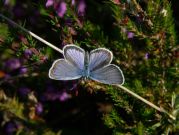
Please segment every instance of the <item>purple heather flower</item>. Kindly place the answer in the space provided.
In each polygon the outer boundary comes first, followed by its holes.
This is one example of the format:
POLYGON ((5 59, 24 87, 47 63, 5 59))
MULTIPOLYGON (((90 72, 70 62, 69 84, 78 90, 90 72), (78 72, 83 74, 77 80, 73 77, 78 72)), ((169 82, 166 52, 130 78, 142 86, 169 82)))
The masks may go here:
POLYGON ((45 5, 47 8, 53 5, 54 4, 54 0, 47 0, 46 4, 45 5))
POLYGON ((6 67, 11 70, 14 70, 20 68, 21 64, 19 59, 15 58, 11 58, 13 59, 9 59, 5 64, 5 68, 6 67))
POLYGON ((9 74, 5 74, 5 79, 7 80, 11 78, 11 75, 9 74))
POLYGON ((54 4, 54 0, 47 0, 46 5, 46 7, 49 7, 53 5, 54 4))
POLYGON ((54 4, 54 0, 47 0, 46 4, 44 5, 47 7, 49 7, 53 5, 54 4))
POLYGON ((130 39, 134 37, 134 33, 132 32, 128 32, 127 35, 128 38, 130 39))
POLYGON ((37 103, 36 107, 35 108, 36 113, 39 115, 43 112, 43 105, 41 103, 37 103))
POLYGON ((7 135, 13 135, 17 129, 17 125, 16 124, 12 122, 8 122, 5 127, 5 131, 7 135))
POLYGON ((57 100, 64 101, 70 98, 70 96, 67 92, 63 91, 64 92, 59 92, 58 90, 54 89, 54 87, 53 86, 49 86, 43 96, 43 100, 47 100, 52 101, 57 100))
POLYGON ((66 3, 62 0, 61 1, 51 0, 47 0, 46 5, 46 7, 49 7, 53 5, 53 6, 56 11, 58 15, 58 16, 62 18, 66 12, 67 8, 67 7, 66 3))
POLYGON ((66 4, 66 3, 62 1, 63 2, 60 2, 56 8, 56 13, 57 11, 58 16, 62 18, 66 12, 67 9, 66 4))
POLYGON ((71 0, 71 3, 74 7, 75 3, 75 0, 71 0))
POLYGON ((86 4, 84 0, 80 0, 78 6, 77 10, 78 8, 78 14, 81 16, 83 16, 85 12, 86 4))
POLYGON ((50 84, 48 84, 47 89, 44 93, 43 96, 43 100, 56 100, 56 96, 57 96, 55 88, 50 84))
POLYGON ((26 96, 32 91, 28 88, 26 87, 22 87, 18 90, 20 94, 20 95, 25 97, 26 96))
POLYGON ((149 53, 146 53, 145 55, 145 59, 148 59, 149 57, 149 53))
POLYGON ((19 73, 22 74, 23 74, 27 73, 28 69, 29 68, 24 67, 20 68, 20 69, 19 73))
POLYGON ((25 57, 28 58, 32 55, 32 51, 30 49, 26 49, 24 52, 25 57))
POLYGON ((7 5, 9 5, 10 1, 11 0, 4 0, 4 4, 7 5))
POLYGON ((62 92, 59 96, 59 100, 62 101, 67 101, 65 100, 69 99, 69 94, 66 92, 62 92))

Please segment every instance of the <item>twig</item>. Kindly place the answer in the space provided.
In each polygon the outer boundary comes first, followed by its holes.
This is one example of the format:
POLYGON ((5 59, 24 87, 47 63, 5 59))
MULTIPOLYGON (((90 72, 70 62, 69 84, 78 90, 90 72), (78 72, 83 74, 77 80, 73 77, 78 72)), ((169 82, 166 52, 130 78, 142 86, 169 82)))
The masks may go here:
POLYGON ((162 112, 166 114, 171 118, 174 120, 176 120, 176 118, 172 115, 167 112, 167 111, 162 108, 159 107, 147 100, 133 92, 125 87, 121 85, 115 85, 118 87, 122 89, 131 95, 137 98, 150 106, 155 109, 159 111, 160 112, 162 112))
POLYGON ((13 21, 6 17, 0 13, 0 17, 1 17, 6 20, 13 25, 19 28, 33 37, 45 44, 52 48, 61 53, 63 53, 63 51, 52 44, 48 42, 42 38, 38 36, 32 32, 24 28, 13 21))
MULTIPOLYGON (((115 85, 118 87, 122 89, 131 95, 138 99, 147 104, 153 108, 160 112, 162 112, 166 114, 171 118, 174 120, 176 120, 176 119, 173 115, 169 114, 166 110, 163 109, 148 101, 142 97, 133 92, 125 87, 121 85, 115 85)), ((50 47, 63 54, 63 51, 52 44, 43 39, 30 31, 24 28, 8 18, 1 14, 0 13, 0 17, 4 18, 6 20, 14 25, 19 28, 26 32, 38 40, 42 42, 50 47)))

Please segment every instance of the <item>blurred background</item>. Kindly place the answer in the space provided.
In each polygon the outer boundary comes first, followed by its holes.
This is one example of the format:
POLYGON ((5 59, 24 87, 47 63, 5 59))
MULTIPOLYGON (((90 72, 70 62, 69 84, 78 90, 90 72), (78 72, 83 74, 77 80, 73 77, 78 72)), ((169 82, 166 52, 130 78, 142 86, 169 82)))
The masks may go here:
POLYGON ((68 81, 59 81, 51 80, 48 76, 48 72, 52 64, 56 59, 63 58, 62 54, 54 50, 32 37, 21 29, 16 27, 11 23, 0 17, 0 124, 0 134, 5 135, 72 135, 131 135, 136 134, 140 135, 165 134, 179 134, 179 112, 178 63, 179 53, 178 49, 179 15, 179 1, 175 0, 95 0, 23 0, 0 0, 0 13, 53 44, 62 49, 65 45, 73 43, 88 51, 101 47, 107 48, 113 52, 114 56, 113 63, 119 66, 124 73, 125 81, 124 86, 160 107, 165 109, 177 119, 172 120, 169 116, 159 112, 114 86, 105 85, 89 80, 84 82, 80 80, 68 81))

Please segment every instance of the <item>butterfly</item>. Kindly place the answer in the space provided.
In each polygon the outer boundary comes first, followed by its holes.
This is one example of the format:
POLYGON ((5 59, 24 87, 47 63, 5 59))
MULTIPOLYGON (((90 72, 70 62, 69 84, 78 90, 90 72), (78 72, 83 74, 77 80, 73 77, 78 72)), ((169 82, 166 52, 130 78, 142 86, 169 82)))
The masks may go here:
POLYGON ((63 53, 64 59, 57 59, 52 65, 52 66, 49 71, 49 78, 56 80, 73 80, 77 79, 84 78, 88 79, 89 78, 98 82, 106 84, 118 84, 122 85, 124 82, 124 76, 122 71, 117 65, 111 64, 112 58, 113 60, 113 55, 111 51, 107 49, 103 48, 94 49, 89 53, 84 51, 84 49, 72 44, 68 44, 70 45, 66 45, 63 49, 63 53))

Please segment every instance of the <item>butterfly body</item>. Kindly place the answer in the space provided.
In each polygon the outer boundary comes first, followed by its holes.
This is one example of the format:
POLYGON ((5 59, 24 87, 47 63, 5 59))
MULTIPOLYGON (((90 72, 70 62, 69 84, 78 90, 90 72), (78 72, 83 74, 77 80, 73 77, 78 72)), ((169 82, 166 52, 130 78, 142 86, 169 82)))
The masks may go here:
POLYGON ((85 52, 84 66, 84 68, 82 72, 83 72, 82 77, 86 79, 88 79, 90 74, 89 65, 88 67, 89 63, 89 53, 87 52, 85 52))
POLYGON ((49 76, 51 79, 60 80, 73 80, 83 78, 87 79, 89 78, 96 81, 106 84, 121 84, 121 86, 124 82, 124 77, 122 72, 120 68, 114 64, 110 64, 112 60, 113 57, 112 52, 107 49, 103 48, 96 49, 90 52, 91 53, 86 52, 81 48, 75 45, 66 45, 63 49, 63 51, 64 59, 59 59, 55 61, 49 71, 49 76))

